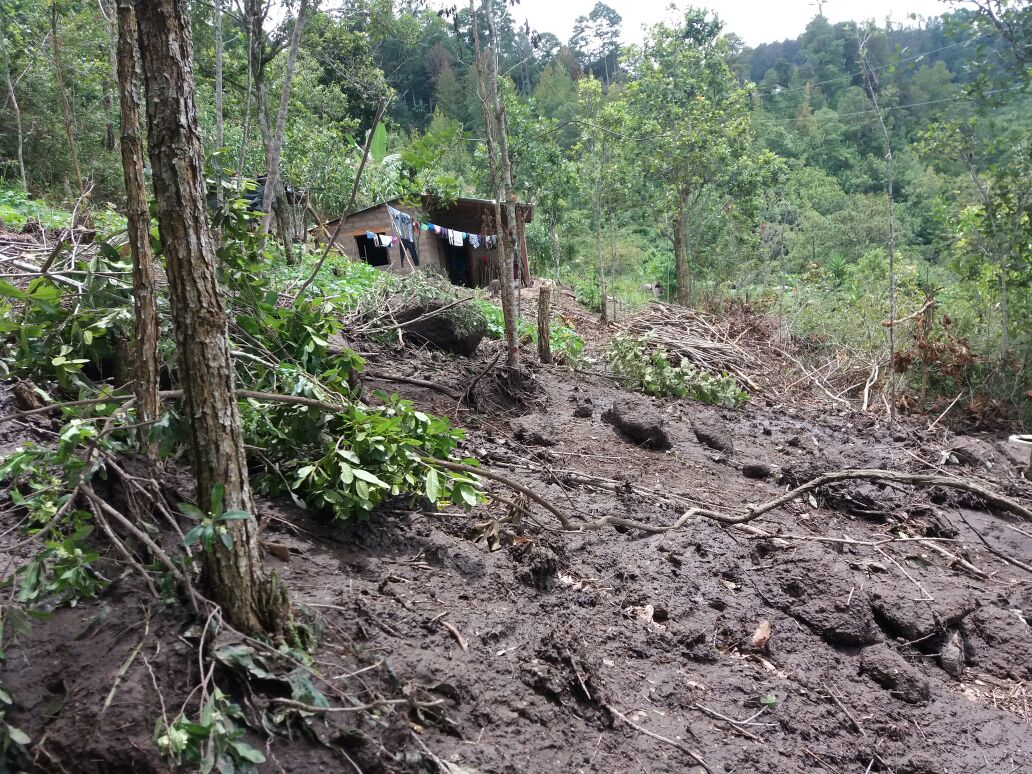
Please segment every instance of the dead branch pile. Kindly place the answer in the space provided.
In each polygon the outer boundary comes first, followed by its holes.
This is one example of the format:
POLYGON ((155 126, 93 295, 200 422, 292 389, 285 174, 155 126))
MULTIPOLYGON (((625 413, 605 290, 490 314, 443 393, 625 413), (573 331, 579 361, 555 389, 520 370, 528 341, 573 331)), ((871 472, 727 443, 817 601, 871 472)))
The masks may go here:
POLYGON ((742 335, 733 336, 729 321, 694 309, 659 302, 655 302, 644 309, 620 328, 633 336, 649 336, 654 343, 666 349, 670 354, 679 356, 705 370, 730 373, 753 391, 759 391, 759 386, 753 377, 760 364, 755 355, 738 344, 742 335))

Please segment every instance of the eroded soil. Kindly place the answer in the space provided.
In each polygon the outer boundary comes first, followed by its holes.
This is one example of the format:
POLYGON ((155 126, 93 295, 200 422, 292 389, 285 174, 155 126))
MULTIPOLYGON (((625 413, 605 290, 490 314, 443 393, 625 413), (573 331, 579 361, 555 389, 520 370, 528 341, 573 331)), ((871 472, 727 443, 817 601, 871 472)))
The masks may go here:
MULTIPOLYGON (((1032 558, 1032 528, 953 491, 847 481, 778 509, 741 529, 700 517, 665 535, 611 527, 570 535, 539 507, 519 525, 489 523, 507 513, 505 503, 440 514, 412 510, 402 501, 363 524, 326 524, 280 502, 262 505, 268 564, 281 572, 299 609, 318 616, 325 626, 314 669, 339 689, 321 688, 333 705, 391 699, 376 712, 310 717, 308 729, 272 744, 262 771, 682 772, 700 770, 687 751, 695 751, 714 772, 891 772, 914 774, 1032 771, 1032 740, 1025 685, 1031 677, 1032 575, 990 553, 982 541, 1018 561, 1032 558), (929 545, 965 559, 985 576, 963 569, 929 545)), ((1028 504, 1032 487, 1018 475, 1018 456, 989 438, 958 438, 915 421, 891 431, 869 416, 808 403, 781 403, 775 390, 734 411, 628 393, 610 379, 558 366, 534 369, 530 385, 485 393, 480 413, 456 415, 468 432, 468 450, 488 467, 527 485, 573 518, 619 516, 656 524, 670 523, 692 504, 736 512, 830 469, 876 467, 973 477, 1028 504), (667 450, 639 446, 602 417, 616 403, 659 422, 670 444, 667 450)), ((85 772, 165 771, 150 738, 162 708, 174 714, 199 680, 192 619, 160 608, 126 575, 94 602, 55 612, 9 651, 2 681, 16 699, 15 722, 33 737, 36 770, 85 772)), ((462 389, 495 355, 487 344, 473 361, 426 353, 370 355, 371 364, 462 389)), ((454 415, 456 402, 430 389, 392 384, 427 410, 454 415)), ((243 701, 255 718, 270 697, 257 691, 243 701)), ((19 517, 5 500, 0 532, 10 531, 19 517)))

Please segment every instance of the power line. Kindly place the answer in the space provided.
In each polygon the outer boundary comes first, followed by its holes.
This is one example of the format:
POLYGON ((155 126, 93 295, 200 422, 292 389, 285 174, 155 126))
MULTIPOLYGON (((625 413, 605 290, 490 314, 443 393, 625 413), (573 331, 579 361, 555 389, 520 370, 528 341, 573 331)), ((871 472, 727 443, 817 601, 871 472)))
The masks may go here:
MULTIPOLYGON (((825 117, 828 119, 839 119, 890 111, 959 101, 968 98, 964 93, 952 97, 880 108, 881 110, 873 109, 848 113, 834 113, 825 117)), ((813 115, 808 117, 777 118, 761 119, 756 123, 778 123, 815 120, 817 116, 813 115)), ((986 92, 984 96, 989 96, 994 94, 1012 91, 1025 88, 1025 84, 1019 84, 1014 86, 998 89, 986 92)))
MULTIPOLYGON (((850 80, 858 76, 863 76, 864 70, 815 83, 808 82, 800 86, 790 87, 783 87, 777 86, 765 91, 758 91, 762 96, 778 95, 801 90, 810 87, 816 87, 844 80, 850 80)), ((962 41, 950 44, 943 47, 892 62, 872 69, 872 71, 877 71, 895 66, 899 64, 911 61, 916 61, 951 48, 969 45, 973 39, 962 41)))

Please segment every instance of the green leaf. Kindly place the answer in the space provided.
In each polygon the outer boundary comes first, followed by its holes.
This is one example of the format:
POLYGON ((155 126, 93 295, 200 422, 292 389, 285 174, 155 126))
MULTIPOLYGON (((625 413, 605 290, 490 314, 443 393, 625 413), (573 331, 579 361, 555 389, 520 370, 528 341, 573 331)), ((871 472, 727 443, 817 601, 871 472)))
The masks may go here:
POLYGON ((247 520, 251 518, 251 514, 245 511, 231 510, 222 514, 220 518, 221 521, 232 521, 247 520))
POLYGON ((430 468, 427 472, 425 480, 425 489, 426 495, 431 501, 436 503, 440 498, 441 490, 439 478, 436 469, 430 468))
POLYGON ((345 485, 349 485, 355 480, 355 475, 351 466, 346 463, 340 462, 340 480, 345 485))
POLYGON ((233 741, 231 745, 237 756, 242 759, 254 763, 262 763, 266 761, 264 754, 255 748, 241 741, 233 741))
POLYGON ((183 540, 184 546, 189 546, 196 543, 201 539, 207 528, 203 525, 198 525, 185 534, 183 540))
POLYGON ((462 501, 471 507, 476 505, 478 501, 475 492, 470 486, 463 484, 459 484, 455 486, 455 493, 459 495, 462 501))
POLYGON ((373 474, 365 470, 356 468, 354 472, 355 477, 362 480, 382 488, 389 489, 389 485, 373 474))
POLYGON ((224 485, 220 482, 212 486, 211 501, 211 512, 216 515, 220 515, 222 513, 225 490, 224 485))
POLYGON ((233 546, 233 536, 228 532, 220 532, 220 538, 223 544, 226 549, 231 551, 233 546))
POLYGON ((8 724, 6 727, 9 739, 15 744, 23 746, 29 745, 31 741, 30 737, 18 728, 8 724))
POLYGON ((19 300, 23 300, 27 297, 23 291, 6 281, 0 280, 0 297, 5 297, 19 300))
POLYGON ((373 133, 370 145, 370 157, 378 164, 382 163, 387 154, 387 132, 384 123, 380 122, 373 133))
POLYGON ((206 518, 206 515, 192 503, 179 503, 178 508, 182 514, 188 518, 196 520, 202 520, 206 518))

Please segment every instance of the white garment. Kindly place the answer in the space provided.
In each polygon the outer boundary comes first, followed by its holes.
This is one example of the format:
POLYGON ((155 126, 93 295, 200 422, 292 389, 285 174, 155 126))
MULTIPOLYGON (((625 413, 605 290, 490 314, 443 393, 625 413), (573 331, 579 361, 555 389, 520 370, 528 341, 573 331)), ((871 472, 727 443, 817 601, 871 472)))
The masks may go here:
POLYGON ((379 234, 377 235, 379 243, 381 247, 391 247, 393 243, 393 237, 390 235, 379 234))
POLYGON ((449 243, 453 246, 460 247, 464 245, 465 232, 450 230, 448 232, 449 243))

